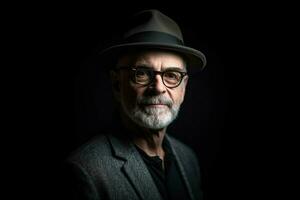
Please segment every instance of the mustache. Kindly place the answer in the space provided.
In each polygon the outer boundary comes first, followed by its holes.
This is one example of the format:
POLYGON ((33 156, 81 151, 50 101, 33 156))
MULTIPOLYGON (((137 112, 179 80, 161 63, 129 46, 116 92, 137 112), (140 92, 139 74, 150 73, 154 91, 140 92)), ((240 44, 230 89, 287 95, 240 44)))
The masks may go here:
POLYGON ((163 104, 169 106, 170 108, 173 104, 172 100, 164 96, 160 95, 161 96, 145 97, 140 97, 137 99, 137 103, 140 105, 147 104, 163 104))

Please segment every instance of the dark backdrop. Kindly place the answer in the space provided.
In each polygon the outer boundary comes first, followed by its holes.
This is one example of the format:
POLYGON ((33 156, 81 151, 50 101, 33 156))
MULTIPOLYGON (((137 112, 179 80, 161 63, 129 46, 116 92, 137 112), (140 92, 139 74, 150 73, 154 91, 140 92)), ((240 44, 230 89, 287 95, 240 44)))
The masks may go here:
POLYGON ((18 67, 21 81, 17 85, 18 90, 14 105, 18 105, 12 114, 19 122, 11 126, 18 129, 12 135, 17 138, 17 145, 22 150, 15 150, 17 156, 11 156, 17 167, 17 189, 23 188, 21 195, 29 192, 31 197, 60 199, 61 187, 61 163, 69 153, 92 136, 108 128, 111 124, 112 112, 112 95, 107 74, 103 72, 97 61, 97 51, 106 46, 123 19, 136 11, 147 8, 157 8, 175 20, 181 26, 186 44, 203 52, 206 56, 208 61, 206 69, 200 74, 196 74, 190 78, 185 101, 178 119, 168 130, 170 134, 192 147, 198 155, 202 169, 204 193, 207 199, 252 199, 262 192, 263 196, 269 196, 269 181, 275 180, 274 170, 268 162, 277 155, 270 145, 276 136, 270 127, 277 129, 278 125, 271 120, 276 117, 271 115, 279 110, 274 110, 275 104, 269 95, 274 92, 276 87, 270 83, 274 70, 278 71, 277 65, 270 64, 273 59, 269 50, 276 46, 271 38, 274 20, 262 5, 227 5, 190 4, 183 5, 137 6, 127 5, 103 6, 69 5, 42 5, 17 12, 17 29, 12 36, 18 42, 11 46, 19 51, 12 57, 21 63, 18 67))

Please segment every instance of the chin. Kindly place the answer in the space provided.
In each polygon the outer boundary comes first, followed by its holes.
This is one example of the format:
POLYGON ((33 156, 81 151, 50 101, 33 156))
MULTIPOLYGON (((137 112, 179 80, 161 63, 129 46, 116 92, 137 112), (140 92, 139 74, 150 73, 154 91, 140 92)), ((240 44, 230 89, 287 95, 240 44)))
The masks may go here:
POLYGON ((163 107, 151 108, 150 107, 146 108, 141 108, 137 106, 131 109, 127 109, 129 108, 123 104, 122 103, 122 108, 126 115, 135 123, 141 127, 154 130, 160 130, 168 127, 176 118, 178 114, 180 106, 172 106, 171 108, 167 107, 163 107))
POLYGON ((140 110, 136 110, 130 113, 128 113, 130 118, 137 124, 142 127, 154 130, 160 130, 166 128, 175 118, 170 111, 167 111, 159 109, 154 109, 156 110, 151 109, 151 110, 144 111, 140 110))

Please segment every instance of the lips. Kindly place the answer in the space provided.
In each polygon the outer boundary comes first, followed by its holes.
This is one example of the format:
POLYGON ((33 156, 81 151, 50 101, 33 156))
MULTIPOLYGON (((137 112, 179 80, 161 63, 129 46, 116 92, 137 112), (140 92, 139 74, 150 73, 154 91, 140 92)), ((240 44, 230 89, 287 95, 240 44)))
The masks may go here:
POLYGON ((165 107, 168 105, 164 104, 142 104, 142 106, 147 107, 165 107))
POLYGON ((168 98, 164 96, 160 95, 162 96, 148 97, 142 97, 142 96, 137 98, 137 104, 142 107, 152 107, 156 108, 161 107, 167 107, 171 108, 172 106, 172 101, 168 98))

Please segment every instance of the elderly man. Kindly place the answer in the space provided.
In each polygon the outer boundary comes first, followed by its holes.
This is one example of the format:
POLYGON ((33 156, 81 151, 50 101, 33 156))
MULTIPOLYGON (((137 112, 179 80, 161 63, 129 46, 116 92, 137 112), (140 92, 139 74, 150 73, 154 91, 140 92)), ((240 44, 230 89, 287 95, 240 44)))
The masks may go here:
POLYGON ((206 62, 205 57, 200 51, 184 46, 180 29, 174 21, 157 10, 147 10, 139 13, 133 17, 124 33, 122 41, 115 45, 104 50, 101 54, 103 65, 110 67, 113 92, 118 106, 119 114, 119 120, 109 133, 99 135, 81 147, 69 157, 68 162, 76 179, 78 198, 83 199, 112 199, 129 200, 141 199, 145 200, 174 199, 203 199, 200 184, 200 171, 196 157, 191 149, 166 133, 168 125, 173 122, 177 115, 184 98, 188 77, 188 72, 192 67, 202 69, 206 62))

